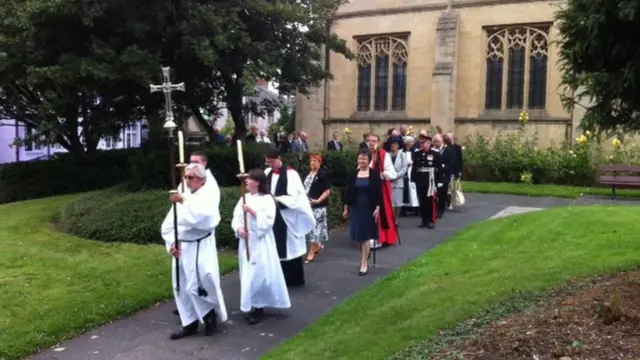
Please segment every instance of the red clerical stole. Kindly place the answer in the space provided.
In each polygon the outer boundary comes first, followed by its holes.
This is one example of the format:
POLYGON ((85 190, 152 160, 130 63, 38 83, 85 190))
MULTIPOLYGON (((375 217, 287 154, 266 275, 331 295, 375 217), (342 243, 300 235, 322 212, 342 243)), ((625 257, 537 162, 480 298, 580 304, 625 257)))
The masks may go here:
MULTIPOLYGON (((391 181, 383 178, 382 183, 382 203, 380 207, 380 220, 378 221, 379 239, 380 243, 390 245, 395 245, 398 241, 398 230, 396 225, 396 221, 392 203, 392 190, 391 181)), ((384 170, 384 165, 387 154, 386 150, 380 149, 374 157, 373 168, 379 170, 381 174, 384 170)))

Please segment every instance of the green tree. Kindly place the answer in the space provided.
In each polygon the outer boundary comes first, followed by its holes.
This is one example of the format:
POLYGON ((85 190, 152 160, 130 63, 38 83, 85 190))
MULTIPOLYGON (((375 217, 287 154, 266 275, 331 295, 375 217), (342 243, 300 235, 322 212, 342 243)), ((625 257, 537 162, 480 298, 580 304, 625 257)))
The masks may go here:
POLYGON ((556 14, 560 33, 559 50, 561 70, 563 71, 562 85, 567 86, 572 94, 563 96, 563 103, 568 110, 573 110, 582 101, 591 103, 586 110, 586 114, 581 124, 582 129, 610 134, 620 132, 636 131, 640 129, 640 102, 637 97, 640 86, 640 38, 636 35, 640 27, 640 3, 636 0, 609 0, 605 1, 583 0, 567 0, 556 14))
POLYGON ((143 50, 137 45, 143 42, 150 30, 148 25, 155 22, 156 3, 149 1, 134 4, 123 0, 97 2, 85 0, 77 1, 36 1, 2 0, 0 4, 0 69, 0 117, 16 119, 35 128, 34 137, 47 143, 58 143, 74 155, 94 152, 102 136, 116 136, 122 127, 142 117, 145 103, 152 101, 148 94, 148 83, 153 71, 158 71, 157 56, 143 50))
MULTIPOLYGON (((194 53, 198 54, 200 64, 210 65, 212 80, 206 81, 220 86, 215 96, 209 98, 225 104, 235 124, 235 137, 244 138, 247 130, 244 117, 247 107, 242 100, 254 86, 257 78, 278 82, 280 94, 297 93, 304 96, 323 80, 331 78, 331 74, 320 62, 326 53, 333 51, 351 59, 353 55, 346 46, 346 42, 327 30, 332 14, 346 0, 307 0, 285 1, 243 0, 223 0, 214 3, 204 2, 193 5, 193 11, 182 17, 184 33, 183 44, 189 44, 189 50, 183 52, 186 56, 177 60, 178 74, 190 71, 195 68, 192 64, 184 65, 183 61, 190 58, 194 53)), ((267 99, 268 103, 250 107, 250 111, 263 115, 276 109, 280 105, 267 99)), ((202 86, 194 79, 186 75, 181 81, 192 81, 197 87, 202 86)), ((202 69, 198 74, 206 72, 202 69)))

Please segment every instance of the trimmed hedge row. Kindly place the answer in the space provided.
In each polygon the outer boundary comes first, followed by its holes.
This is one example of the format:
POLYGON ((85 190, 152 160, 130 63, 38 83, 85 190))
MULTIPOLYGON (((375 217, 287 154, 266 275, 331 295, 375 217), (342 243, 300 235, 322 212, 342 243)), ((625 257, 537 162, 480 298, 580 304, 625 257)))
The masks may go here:
MULTIPOLYGON (((160 234, 160 227, 169 208, 168 191, 155 190, 133 193, 124 192, 122 187, 114 187, 82 198, 72 203, 63 209, 59 215, 57 223, 59 228, 66 233, 87 239, 109 242, 126 242, 140 244, 163 244, 160 234)), ((234 208, 241 194, 239 187, 222 187, 220 208, 221 216, 221 221, 216 231, 218 248, 236 248, 237 240, 233 234, 230 226, 234 208)), ((328 218, 330 226, 334 228, 344 223, 342 216, 342 196, 339 190, 333 189, 331 197, 328 218)))
MULTIPOLYGON (((593 138, 585 137, 580 142, 544 149, 537 149, 538 139, 534 136, 528 136, 522 132, 490 139, 480 136, 470 137, 465 140, 465 163, 463 174, 465 180, 500 182, 519 182, 591 186, 596 185, 596 175, 598 166, 604 163, 640 164, 640 150, 632 144, 620 144, 612 153, 603 151, 601 146, 593 138)), ((86 158, 76 158, 66 155, 54 160, 27 162, 0 166, 0 203, 106 188, 127 180, 131 191, 158 189, 168 189, 170 184, 168 153, 166 149, 130 149, 100 152, 86 158)), ((237 154, 235 147, 212 147, 203 149, 210 157, 209 166, 221 186, 239 186, 236 175, 238 171, 237 154)), ((325 160, 324 167, 329 171, 333 186, 343 188, 349 174, 356 167, 356 151, 324 152, 325 160)), ((250 144, 245 149, 244 157, 246 168, 264 167, 265 144, 250 144)), ((286 153, 283 158, 303 175, 308 171, 309 155, 286 153)), ((197 149, 193 147, 186 149, 187 154, 197 149)))
POLYGON ((132 168, 130 162, 132 151, 128 150, 115 150, 111 151, 102 151, 87 157, 75 157, 68 154, 61 155, 54 159, 6 164, 0 167, 0 203, 6 203, 25 200, 101 189, 113 186, 127 180, 131 177, 132 168))
MULTIPOLYGON (((170 171, 167 160, 169 156, 168 151, 158 151, 151 153, 137 153, 131 160, 132 168, 131 190, 148 189, 165 189, 170 188, 170 171)), ((209 158, 208 166, 221 186, 240 186, 237 176, 239 172, 238 157, 235 147, 214 148, 202 149, 209 158)), ((328 171, 333 185, 341 188, 345 184, 349 171, 356 168, 356 152, 324 152, 324 167, 328 171)), ((254 168, 265 168, 265 152, 268 145, 258 144, 251 144, 244 149, 245 168, 248 170, 254 168)), ((309 170, 309 155, 300 153, 285 153, 283 157, 287 164, 294 167, 303 178, 309 170)), ((186 149, 188 154, 197 148, 186 149)))

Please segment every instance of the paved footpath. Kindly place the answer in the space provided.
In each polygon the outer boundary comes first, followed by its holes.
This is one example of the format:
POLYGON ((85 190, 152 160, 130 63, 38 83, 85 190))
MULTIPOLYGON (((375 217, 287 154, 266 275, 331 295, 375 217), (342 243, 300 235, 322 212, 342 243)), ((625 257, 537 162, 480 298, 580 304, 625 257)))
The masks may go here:
POLYGON ((130 317, 101 327, 31 357, 36 360, 139 360, 211 359, 239 360, 256 359, 287 339, 292 337, 353 294, 404 265, 410 260, 442 243, 456 232, 473 223, 495 217, 506 216, 517 213, 564 205, 610 202, 606 200, 584 198, 577 200, 496 195, 467 194, 467 204, 461 211, 447 213, 434 230, 417 229, 418 218, 400 218, 401 245, 379 250, 377 254, 377 268, 370 267, 368 276, 357 276, 359 264, 359 252, 343 233, 334 233, 316 263, 305 265, 307 284, 305 288, 289 290, 293 308, 286 310, 268 310, 265 321, 252 327, 245 323, 239 311, 239 278, 234 272, 222 278, 222 287, 231 321, 220 326, 218 333, 211 337, 205 337, 201 334, 177 341, 168 340, 169 334, 179 326, 178 316, 172 315, 173 301, 140 312, 130 317))

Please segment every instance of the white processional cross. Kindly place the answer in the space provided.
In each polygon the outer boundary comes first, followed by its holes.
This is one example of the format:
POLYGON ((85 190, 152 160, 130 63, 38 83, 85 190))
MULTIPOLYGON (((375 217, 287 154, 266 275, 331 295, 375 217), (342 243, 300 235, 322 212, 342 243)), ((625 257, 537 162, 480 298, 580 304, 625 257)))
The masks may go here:
POLYGON ((174 91, 185 91, 185 86, 184 82, 177 84, 172 84, 170 80, 170 67, 162 67, 163 77, 163 82, 161 85, 157 85, 149 84, 151 93, 162 91, 164 93, 165 101, 165 113, 166 121, 164 127, 168 129, 172 129, 176 127, 173 114, 172 108, 172 104, 171 93, 174 91))

